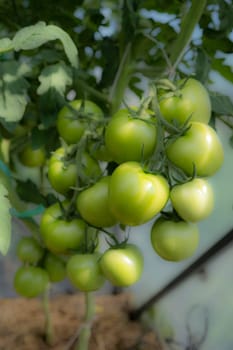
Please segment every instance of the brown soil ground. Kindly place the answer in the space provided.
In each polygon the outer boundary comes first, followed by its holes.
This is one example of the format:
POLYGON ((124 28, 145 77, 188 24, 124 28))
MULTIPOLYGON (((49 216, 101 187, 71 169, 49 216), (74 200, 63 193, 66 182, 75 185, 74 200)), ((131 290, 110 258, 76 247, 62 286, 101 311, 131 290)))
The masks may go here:
MULTIPOLYGON (((35 299, 12 298, 0 300, 0 350, 74 350, 74 342, 83 318, 84 310, 84 301, 82 296, 78 295, 61 295, 51 298, 50 307, 53 323, 55 338, 53 346, 48 346, 44 340, 44 331, 45 319, 41 300, 35 299)), ((111 295, 104 295, 96 296, 96 316, 93 322, 90 350, 162 350, 162 347, 154 331, 146 329, 141 323, 134 321, 130 321, 127 316, 127 311, 129 310, 130 300, 129 295, 123 294, 113 296, 111 295)))

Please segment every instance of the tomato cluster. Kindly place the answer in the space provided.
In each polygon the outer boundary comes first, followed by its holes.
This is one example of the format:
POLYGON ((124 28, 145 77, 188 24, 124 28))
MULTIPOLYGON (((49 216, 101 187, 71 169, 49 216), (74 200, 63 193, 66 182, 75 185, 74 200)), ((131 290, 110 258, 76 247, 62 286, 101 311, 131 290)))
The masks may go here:
POLYGON ((67 104, 60 112, 57 119, 57 129, 61 142, 59 147, 52 152, 46 164, 46 176, 56 198, 56 202, 47 207, 42 215, 40 223, 40 246, 34 241, 23 240, 18 247, 19 257, 24 264, 17 273, 15 279, 16 290, 23 295, 32 296, 41 292, 49 281, 57 281, 67 276, 73 285, 82 291, 91 291, 99 289, 108 279, 114 286, 127 287, 138 281, 142 274, 144 261, 140 248, 128 241, 130 228, 152 221, 150 236, 152 248, 161 258, 172 261, 178 261, 188 258, 194 254, 198 246, 199 240, 198 222, 207 218, 212 212, 214 205, 214 193, 208 179, 219 170, 223 162, 223 148, 216 132, 210 125, 211 107, 208 92, 202 84, 193 78, 179 81, 176 86, 163 80, 159 82, 137 108, 133 106, 122 108, 110 117, 106 117, 100 107, 90 100, 75 100, 67 104), (99 244, 100 235, 105 236, 109 246, 103 253, 99 244), (31 275, 36 276, 32 289, 28 287, 31 275), (41 288, 36 288, 36 279, 41 288))

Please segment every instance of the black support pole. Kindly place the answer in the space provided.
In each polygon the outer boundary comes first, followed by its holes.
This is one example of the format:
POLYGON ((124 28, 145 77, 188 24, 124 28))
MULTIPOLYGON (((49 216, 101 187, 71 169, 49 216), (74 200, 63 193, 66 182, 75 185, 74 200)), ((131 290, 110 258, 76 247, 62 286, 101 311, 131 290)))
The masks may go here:
POLYGON ((176 277, 172 280, 159 291, 139 307, 135 309, 130 311, 130 319, 135 320, 139 318, 142 314, 162 297, 175 288, 188 277, 212 258, 224 248, 231 242, 233 241, 233 229, 229 232, 218 241, 184 270, 176 277))

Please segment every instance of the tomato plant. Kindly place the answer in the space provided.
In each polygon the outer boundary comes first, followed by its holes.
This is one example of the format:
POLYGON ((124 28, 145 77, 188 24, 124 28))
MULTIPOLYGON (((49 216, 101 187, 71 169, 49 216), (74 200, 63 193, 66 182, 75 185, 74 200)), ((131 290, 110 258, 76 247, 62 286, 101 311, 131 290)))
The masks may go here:
POLYGON ((166 179, 163 176, 146 173, 144 171, 138 162, 125 162, 117 167, 111 176, 109 186, 109 205, 110 209, 119 222, 125 225, 134 226, 142 224, 151 219, 163 209, 167 202, 169 197, 169 186, 166 179))
POLYGON ((158 255, 162 258, 169 261, 180 261, 188 258, 192 256, 198 247, 199 241, 199 232, 198 228, 196 224, 183 221, 177 221, 160 218, 155 221, 151 230, 151 243, 153 248, 158 255))
POLYGON ((140 161, 146 159, 151 156, 155 148, 157 135, 155 121, 152 117, 150 111, 138 111, 134 108, 130 109, 121 109, 111 118, 106 127, 105 136, 105 141, 106 147, 112 157, 113 160, 119 163, 127 161, 140 161))
MULTIPOLYGON (((21 0, 0 6, 1 28, 0 52, 1 58, 0 73, 0 200, 1 228, 0 251, 5 255, 9 249, 12 215, 23 222, 31 233, 31 239, 21 241, 17 249, 18 256, 24 265, 15 275, 15 288, 21 295, 34 296, 47 291, 47 282, 61 281, 67 274, 72 284, 84 292, 88 307, 84 326, 80 331, 79 340, 83 350, 87 349, 88 329, 92 324, 88 305, 89 291, 100 289, 106 278, 117 286, 129 286, 138 281, 143 273, 143 255, 136 245, 128 243, 135 240, 135 226, 155 222, 151 231, 151 244, 162 258, 171 261, 179 261, 195 254, 198 244, 198 222, 208 217, 218 199, 207 181, 222 167, 224 159, 223 147, 218 136, 218 126, 224 123, 232 129, 232 100, 211 90, 210 70, 216 70, 232 83, 233 79, 231 68, 219 55, 229 54, 232 44, 229 36, 232 22, 229 1, 221 1, 214 10, 203 1, 188 2, 181 8, 174 2, 131 1, 113 2, 101 2, 97 8, 94 0, 69 3, 56 9, 50 1, 38 11, 38 3, 31 1, 20 5, 21 0), (168 15, 175 19, 162 24, 154 18, 155 11, 157 16, 168 15), (197 41, 192 34, 198 24, 202 36, 197 41), (37 169, 29 169, 19 165, 19 159, 24 165, 37 169), (182 26, 173 27, 182 18, 182 26), (60 8, 66 8, 61 17, 60 8), (218 18, 218 26, 212 18, 218 18), (217 40, 213 46, 213 36, 217 40), (22 29, 22 18, 25 25, 22 29)), ((148 225, 140 227, 143 239, 148 240, 148 225)))
POLYGON ((85 292, 94 291, 99 289, 104 285, 105 279, 101 271, 99 263, 100 257, 100 253, 94 253, 90 254, 78 254, 74 255, 68 260, 67 267, 67 273, 68 277, 74 286, 80 290, 85 292))
POLYGON ((173 207, 183 220, 193 222, 197 222, 202 220, 208 217, 212 211, 214 206, 214 193, 212 188, 207 179, 196 178, 188 182, 182 184, 178 184, 173 187, 170 192, 170 197, 173 207))
POLYGON ((131 285, 137 282, 141 276, 143 269, 144 263, 144 259, 142 254, 140 250, 136 245, 132 244, 127 244, 120 247, 110 248, 105 252, 101 258, 100 263, 101 269, 106 278, 115 286, 126 287, 131 285))
POLYGON ((24 297, 30 298, 35 297, 39 295, 45 291, 48 286, 49 281, 49 277, 46 271, 43 269, 39 267, 29 266, 22 266, 16 271, 14 279, 14 286, 17 293, 24 297))
POLYGON ((193 78, 189 78, 189 79, 178 82, 178 88, 174 91, 172 97, 170 92, 169 95, 163 94, 160 97, 160 109, 163 116, 167 121, 172 122, 177 122, 183 125, 187 120, 200 122, 208 124, 210 120, 211 114, 211 103, 210 98, 208 92, 204 86, 200 82, 193 78))

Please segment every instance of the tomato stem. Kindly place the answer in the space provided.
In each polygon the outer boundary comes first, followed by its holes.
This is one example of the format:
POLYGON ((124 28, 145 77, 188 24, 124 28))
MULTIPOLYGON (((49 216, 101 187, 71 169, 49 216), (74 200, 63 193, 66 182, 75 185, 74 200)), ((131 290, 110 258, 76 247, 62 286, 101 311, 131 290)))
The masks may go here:
POLYGON ((89 342, 91 334, 92 323, 95 310, 94 296, 93 293, 89 292, 85 292, 84 294, 85 302, 85 315, 84 322, 80 331, 78 341, 75 350, 88 350, 89 346, 89 342))
POLYGON ((43 298, 42 300, 45 318, 45 339, 47 344, 49 345, 53 345, 54 341, 54 335, 52 322, 50 309, 49 306, 49 300, 50 284, 46 289, 43 294, 43 298))

